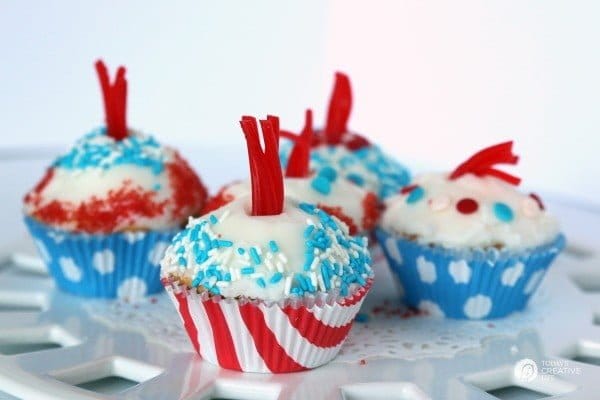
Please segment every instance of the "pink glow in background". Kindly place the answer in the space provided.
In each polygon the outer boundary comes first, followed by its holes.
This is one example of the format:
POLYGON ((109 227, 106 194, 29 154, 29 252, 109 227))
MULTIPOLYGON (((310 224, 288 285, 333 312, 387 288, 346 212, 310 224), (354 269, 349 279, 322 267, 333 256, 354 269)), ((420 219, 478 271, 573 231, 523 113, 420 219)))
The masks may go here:
POLYGON ((63 149, 103 119, 99 91, 92 64, 101 55, 112 68, 121 63, 127 65, 130 85, 129 113, 132 126, 155 133, 162 140, 181 147, 191 159, 199 147, 235 147, 243 155, 238 119, 241 114, 280 114, 284 127, 300 128, 305 107, 313 106, 316 121, 321 121, 335 70, 344 70, 352 76, 355 98, 351 127, 373 139, 415 169, 449 169, 479 148, 504 139, 515 139, 522 164, 511 170, 524 178, 524 186, 571 200, 600 206, 600 166, 597 155, 600 144, 600 54, 598 50, 600 3, 593 1, 463 1, 441 2, 409 1, 327 1, 178 2, 110 1, 80 4, 67 1, 46 3, 28 0, 0 5, 0 49, 4 57, 0 67, 0 119, 3 125, 0 137, 0 154, 12 154, 14 149, 63 149))

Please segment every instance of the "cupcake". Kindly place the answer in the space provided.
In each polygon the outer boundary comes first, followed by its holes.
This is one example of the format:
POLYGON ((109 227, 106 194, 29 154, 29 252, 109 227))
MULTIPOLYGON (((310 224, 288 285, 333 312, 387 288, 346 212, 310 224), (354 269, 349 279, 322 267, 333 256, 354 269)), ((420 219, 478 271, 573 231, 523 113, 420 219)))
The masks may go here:
MULTIPOLYGON (((337 171, 331 167, 325 167, 317 171, 311 171, 309 167, 310 155, 310 147, 312 140, 312 110, 307 110, 306 115, 305 126, 301 134, 295 137, 294 145, 291 150, 285 173, 284 183, 286 196, 291 197, 303 202, 314 204, 319 208, 343 221, 348 227, 351 235, 362 234, 367 234, 372 231, 377 223, 380 214, 377 196, 373 193, 338 176, 337 171)), ((252 190, 250 181, 239 181, 224 186, 217 195, 209 200, 203 213, 212 211, 238 198, 250 195, 252 190)))
POLYGON ((174 238, 161 263, 161 279, 182 319, 185 328, 196 351, 206 360, 224 368, 248 372, 276 373, 291 372, 314 368, 328 362, 336 356, 371 285, 373 274, 366 238, 351 237, 346 225, 315 206, 284 196, 283 174, 278 157, 278 121, 273 117, 260 121, 265 145, 261 148, 256 120, 245 116, 241 122, 247 141, 250 163, 252 189, 250 195, 238 198, 208 214, 196 219, 191 218, 186 228, 174 238))
POLYGON ((543 278, 548 268, 565 243, 557 222, 546 210, 539 196, 522 193, 516 189, 520 179, 495 168, 499 164, 516 164, 519 158, 512 153, 512 142, 506 142, 481 150, 450 173, 431 173, 416 177, 411 185, 403 188, 399 194, 386 200, 387 206, 376 234, 392 270, 403 287, 408 305, 453 318, 486 319, 502 317, 514 311, 523 309, 543 278))
MULTIPOLYGON (((332 168, 345 178, 370 192, 374 192, 378 197, 382 199, 394 194, 401 188, 409 183, 410 177, 408 170, 394 159, 382 151, 380 147, 371 143, 364 137, 356 133, 350 132, 347 127, 352 105, 352 94, 348 76, 338 72, 329 105, 326 123, 324 129, 317 131, 312 140, 311 159, 311 169, 318 171, 324 168, 332 168)), ((287 165, 290 154, 290 146, 283 146, 280 156, 283 164, 287 165)), ((283 131, 282 136, 294 141, 297 137, 288 131, 283 131)))
POLYGON ((199 178, 176 150, 160 144, 152 136, 128 129, 125 115, 127 86, 124 67, 120 67, 115 80, 111 84, 105 64, 98 60, 96 66, 103 94, 107 125, 94 130, 80 138, 70 150, 57 158, 47 170, 44 176, 24 198, 25 221, 41 256, 60 289, 69 293, 86 297, 131 298, 161 291, 159 262, 172 238, 186 222, 188 217, 200 212, 206 200, 206 191, 199 178))

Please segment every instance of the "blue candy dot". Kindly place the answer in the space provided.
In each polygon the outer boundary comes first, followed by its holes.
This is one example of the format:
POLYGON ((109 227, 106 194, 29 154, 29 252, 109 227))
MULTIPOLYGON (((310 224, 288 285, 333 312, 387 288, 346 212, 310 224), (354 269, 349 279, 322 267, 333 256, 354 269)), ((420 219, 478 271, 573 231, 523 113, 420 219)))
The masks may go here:
POLYGON ((337 179, 337 173, 334 168, 333 168, 329 166, 325 166, 327 167, 323 167, 319 172, 318 175, 327 179, 328 181, 333 182, 337 179))
POLYGON ((505 222, 509 222, 513 220, 514 218, 514 214, 512 210, 507 204, 500 202, 496 202, 493 206, 493 211, 495 215, 500 221, 505 222))
POLYGON ((406 199, 407 204, 412 204, 417 202, 423 198, 425 193, 425 191, 422 187, 418 186, 417 186, 410 192, 406 199))
POLYGON ((331 191, 331 185, 330 181, 326 178, 321 176, 317 176, 316 178, 311 181, 311 187, 318 192, 325 195, 329 194, 331 191))

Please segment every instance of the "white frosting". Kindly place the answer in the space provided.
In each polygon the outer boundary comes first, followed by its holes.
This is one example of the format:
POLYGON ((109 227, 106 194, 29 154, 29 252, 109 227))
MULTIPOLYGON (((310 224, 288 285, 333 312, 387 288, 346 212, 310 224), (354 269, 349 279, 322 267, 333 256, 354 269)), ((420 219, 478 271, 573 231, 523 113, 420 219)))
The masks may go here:
MULTIPOLYGON (((133 165, 118 165, 107 170, 97 167, 91 167, 84 170, 73 170, 57 167, 53 168, 54 173, 52 179, 40 194, 42 200, 40 204, 25 203, 24 208, 26 214, 31 215, 38 209, 54 201, 71 203, 75 205, 95 197, 99 199, 106 198, 110 192, 121 189, 125 181, 130 181, 132 189, 137 187, 144 191, 152 191, 156 193, 155 201, 160 202, 171 199, 173 192, 166 169, 157 175, 147 168, 143 168, 133 165)), ((162 229, 181 225, 182 220, 173 220, 174 204, 168 204, 164 213, 152 218, 140 217, 136 219, 136 227, 148 229, 162 229)), ((130 223, 124 221, 114 230, 118 231, 129 228, 130 223)), ((69 230, 74 228, 73 223, 68 221, 58 227, 69 230)))
MULTIPOLYGON (((107 211, 111 210, 110 196, 121 191, 134 191, 140 194, 149 194, 153 204, 165 204, 159 214, 152 215, 132 209, 118 220, 111 231, 119 231, 133 229, 165 230, 181 226, 190 213, 198 211, 202 204, 186 205, 185 210, 178 209, 175 199, 176 190, 168 167, 176 162, 180 168, 189 168, 174 149, 160 144, 151 136, 132 130, 125 139, 118 141, 107 135, 105 129, 101 128, 84 135, 67 153, 57 158, 51 167, 51 176, 41 190, 33 189, 26 198, 24 205, 24 214, 36 217, 36 212, 55 202, 70 212, 91 201, 96 201, 107 211)), ((68 230, 78 230, 77 221, 68 216, 64 221, 52 221, 53 226, 68 230)))
POLYGON ((161 275, 165 277, 174 276, 194 281, 201 271, 203 278, 202 282, 194 282, 191 286, 216 287, 221 295, 230 298, 241 296, 276 301, 289 296, 298 285, 297 276, 302 275, 311 281, 314 289, 307 292, 338 290, 344 285, 341 279, 354 275, 343 267, 352 268, 353 263, 361 264, 354 270, 365 282, 372 274, 366 238, 354 238, 349 235, 346 226, 333 217, 333 226, 324 224, 321 215, 300 209, 297 200, 286 199, 283 214, 271 216, 250 216, 251 198, 247 196, 235 200, 204 217, 190 220, 185 231, 177 235, 167 250, 161 264, 161 275), (311 233, 322 229, 331 241, 331 245, 322 250, 314 249, 314 258, 307 259, 306 244, 312 237, 305 232, 312 224, 311 233), (208 251, 208 259, 198 259, 198 252, 203 252, 205 248, 204 233, 209 240, 224 240, 232 243, 208 251), (321 272, 322 262, 338 266, 327 286, 321 272), (230 280, 205 276, 213 265, 223 274, 230 273, 230 280), (256 249, 260 258, 258 264, 251 255, 250 248, 256 249), (244 273, 243 268, 253 267, 252 273, 244 273), (272 280, 275 274, 282 274, 278 282, 272 280), (278 246, 275 252, 270 246, 271 240, 278 246), (256 283, 260 278, 265 283, 264 287, 256 283), (244 249, 243 254, 239 253, 238 248, 244 249))
POLYGON ((387 209, 383 215, 381 224, 384 229, 406 236, 416 236, 416 240, 421 243, 439 245, 449 248, 481 248, 497 246, 515 250, 530 248, 550 242, 559 234, 559 225, 555 219, 539 208, 534 199, 516 190, 513 186, 493 177, 477 177, 471 173, 454 180, 448 180, 446 174, 432 173, 416 177, 412 183, 421 187, 424 191, 423 198, 411 204, 407 203, 408 194, 399 194, 386 200, 387 209), (464 198, 470 198, 476 201, 479 207, 475 213, 464 214, 457 211, 456 203, 464 198), (513 219, 509 221, 500 220, 494 211, 494 204, 499 202, 509 206, 513 213, 513 219))
MULTIPOLYGON (((358 228, 359 232, 364 230, 363 221, 365 214, 365 210, 363 206, 363 201, 368 192, 361 188, 343 179, 338 179, 331 183, 331 192, 328 194, 324 194, 311 187, 311 182, 312 178, 285 178, 284 183, 285 196, 312 204, 321 204, 330 207, 340 207, 345 215, 351 218, 354 224, 358 228)), ((244 181, 242 182, 237 182, 225 188, 224 194, 236 198, 251 195, 251 186, 250 181, 244 181)))

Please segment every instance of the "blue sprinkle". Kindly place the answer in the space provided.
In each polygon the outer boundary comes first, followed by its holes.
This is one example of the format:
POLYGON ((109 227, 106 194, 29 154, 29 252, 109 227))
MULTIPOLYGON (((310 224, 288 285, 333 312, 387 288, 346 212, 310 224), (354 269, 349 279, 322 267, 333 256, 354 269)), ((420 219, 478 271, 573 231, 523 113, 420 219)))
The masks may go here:
POLYGON ((495 215, 500 221, 505 222, 509 222, 513 220, 514 219, 514 215, 512 210, 507 204, 500 202, 496 202, 493 206, 493 211, 495 215))
POLYGON ((300 286, 303 291, 307 291, 309 287, 305 279, 305 277, 300 274, 296 274, 296 278, 300 286))
POLYGON ((215 215, 211 214, 209 217, 210 223, 213 225, 215 225, 218 221, 217 217, 215 215))
MULTIPOLYGON (((200 281, 204 279, 205 275, 203 271, 198 271, 198 272, 195 279, 199 280, 200 281)), ((198 285, 193 285, 196 286, 198 285)))
POLYGON ((355 317, 355 321, 359 323, 365 323, 369 321, 369 315, 365 313, 358 313, 355 317))
POLYGON ((223 276, 222 280, 227 282, 231 281, 231 273, 227 272, 223 274, 223 276))
POLYGON ((202 280, 203 279, 195 278, 192 282, 192 286, 195 287, 199 286, 202 280))
POLYGON ((304 233, 304 237, 307 238, 310 236, 315 228, 314 225, 310 225, 305 229, 304 233))
POLYGON ((214 294, 217 295, 219 295, 221 293, 219 288, 216 286, 212 286, 214 287, 209 288, 209 291, 214 294))
POLYGON ((249 250, 250 255, 254 263, 257 265, 261 263, 261 260, 256 249, 257 248, 251 247, 249 250))
POLYGON ((176 250, 176 254, 183 254, 185 252, 185 248, 182 246, 181 246, 176 250))
POLYGON ((329 166, 324 166, 318 173, 319 176, 323 177, 329 181, 330 182, 334 182, 337 178, 337 173, 334 168, 333 168, 329 166))
POLYGON ((272 284, 276 284, 277 283, 283 278, 283 274, 279 272, 277 272, 271 277, 269 282, 272 284))
POLYGON ((313 214, 315 209, 315 206, 307 203, 300 203, 298 207, 303 211, 309 214, 313 214))
POLYGON ((220 247, 232 247, 233 243, 232 241, 226 240, 218 240, 218 243, 220 247))
POLYGON ((238 248, 237 250, 238 254, 242 255, 245 254, 245 249, 241 248, 238 248))
POLYGON ((423 198, 425 193, 424 189, 422 187, 418 186, 417 186, 410 192, 406 199, 406 203, 408 204, 412 204, 417 202, 423 198))
POLYGON ((157 191, 158 193, 162 187, 162 185, 157 183, 153 185, 152 188, 153 191, 157 191))
POLYGON ((327 178, 320 176, 315 177, 311 182, 311 187, 318 192, 322 194, 327 195, 331 192, 331 183, 327 178))
POLYGON ((255 272, 255 268, 250 266, 248 267, 244 267, 240 269, 240 273, 243 275, 247 275, 252 274, 255 272))
POLYGON ((351 173, 347 175, 346 178, 355 184, 359 186, 363 186, 365 182, 365 179, 360 175, 356 173, 351 173))
POLYGON ((269 242, 269 246, 271 250, 273 253, 277 253, 279 250, 279 248, 276 242, 272 240, 270 241, 269 242))
POLYGON ((264 279, 261 277, 257 279, 256 282, 261 288, 265 288, 266 287, 266 283, 264 279))
POLYGON ((181 257, 179 257, 178 261, 179 265, 186 267, 187 267, 187 260, 185 258, 181 257))
POLYGON ((200 229, 200 225, 195 225, 190 234, 190 240, 193 241, 197 241, 200 229))

